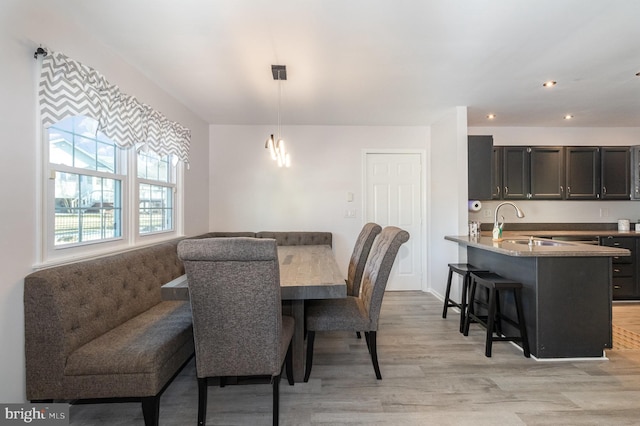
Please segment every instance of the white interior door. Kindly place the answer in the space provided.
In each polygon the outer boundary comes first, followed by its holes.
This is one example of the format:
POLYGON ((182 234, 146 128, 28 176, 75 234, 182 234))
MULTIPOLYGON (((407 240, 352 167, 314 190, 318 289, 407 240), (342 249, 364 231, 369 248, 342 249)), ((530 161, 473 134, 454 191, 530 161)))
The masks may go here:
POLYGON ((411 238, 401 247, 395 262, 387 286, 387 290, 421 290, 422 264, 422 249, 424 245, 421 226, 423 199, 423 188, 421 163, 422 157, 420 153, 365 153, 366 168, 365 185, 365 216, 366 222, 375 222, 383 227, 391 225, 399 227, 409 232, 411 238))

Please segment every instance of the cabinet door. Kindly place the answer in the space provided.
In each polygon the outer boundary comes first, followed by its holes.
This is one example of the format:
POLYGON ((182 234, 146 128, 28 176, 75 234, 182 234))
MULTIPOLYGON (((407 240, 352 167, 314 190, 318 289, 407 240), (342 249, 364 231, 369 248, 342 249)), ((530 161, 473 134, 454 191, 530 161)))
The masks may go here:
POLYGON ((473 200, 488 200, 492 198, 492 178, 493 136, 468 136, 468 199, 473 200))
POLYGON ((601 152, 601 199, 630 199, 630 148, 628 147, 602 147, 601 152))
POLYGON ((564 170, 564 147, 532 147, 530 154, 530 198, 535 199, 562 199, 564 196, 564 187, 565 183, 564 170))
POLYGON ((566 199, 575 200, 600 199, 600 149, 597 147, 566 147, 566 199))
POLYGON ((530 193, 529 186, 529 154, 530 148, 526 147, 519 147, 505 146, 503 149, 503 199, 527 199, 530 193))
POLYGON ((492 199, 497 200, 502 199, 502 194, 503 180, 502 182, 503 152, 502 147, 493 146, 492 173, 492 199))

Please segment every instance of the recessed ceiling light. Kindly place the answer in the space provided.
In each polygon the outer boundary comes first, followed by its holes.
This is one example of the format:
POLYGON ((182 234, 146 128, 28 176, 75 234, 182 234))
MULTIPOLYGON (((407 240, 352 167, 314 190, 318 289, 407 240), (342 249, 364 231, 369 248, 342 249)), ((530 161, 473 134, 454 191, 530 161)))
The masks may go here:
POLYGON ((568 114, 564 116, 564 119, 567 120, 571 120, 573 117, 573 115, 569 114, 568 114))
POLYGON ((551 81, 545 81, 547 82, 543 83, 543 87, 552 87, 556 85, 558 83, 555 81, 549 80, 551 81))
POLYGON ((492 120, 496 118, 496 115, 494 114, 488 114, 487 117, 489 120, 492 120))
POLYGON ((638 72, 634 75, 639 76, 640 76, 640 72, 638 72))

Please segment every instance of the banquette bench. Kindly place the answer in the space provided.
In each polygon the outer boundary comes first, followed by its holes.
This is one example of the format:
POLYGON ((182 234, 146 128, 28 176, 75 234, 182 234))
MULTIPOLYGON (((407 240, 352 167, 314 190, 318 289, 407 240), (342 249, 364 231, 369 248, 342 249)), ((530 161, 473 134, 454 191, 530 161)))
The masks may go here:
MULTIPOLYGON (((184 268, 177 255, 177 245, 181 238, 171 241, 108 256, 36 271, 25 278, 24 297, 25 327, 26 395, 29 401, 68 401, 83 400, 108 401, 120 398, 141 399, 145 425, 158 425, 160 396, 173 379, 194 354, 191 312, 189 302, 161 299, 161 286, 183 275, 184 268)), ((212 232, 192 238, 230 237, 241 236, 276 239, 278 245, 332 245, 332 234, 328 232, 212 232)))

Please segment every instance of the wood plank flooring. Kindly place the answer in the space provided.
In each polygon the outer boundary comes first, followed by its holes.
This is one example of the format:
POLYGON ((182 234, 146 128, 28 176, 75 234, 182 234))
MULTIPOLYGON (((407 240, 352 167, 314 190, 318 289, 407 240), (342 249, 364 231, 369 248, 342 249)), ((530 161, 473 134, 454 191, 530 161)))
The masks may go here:
MULTIPOLYGON (((441 318, 442 302, 430 294, 418 292, 390 292, 385 295, 378 334, 379 358, 383 380, 376 381, 364 340, 357 340, 352 333, 318 333, 316 337, 314 363, 310 381, 290 387, 284 378, 281 383, 280 425, 289 425, 636 425, 640 423, 640 350, 607 350, 608 360, 584 361, 542 362, 524 358, 521 351, 510 343, 494 343, 492 359, 484 356, 484 332, 475 324, 466 338, 458 332, 458 314, 452 311, 446 320, 441 318)), ((267 425, 271 423, 271 386, 267 384, 209 387, 208 425, 267 425)), ((166 390, 161 401, 160 426, 196 424, 197 411, 197 385, 192 361, 166 390)), ((139 402, 111 404, 75 405, 70 408, 71 425, 144 425, 139 402)), ((614 308, 614 322, 618 315, 614 308)))

